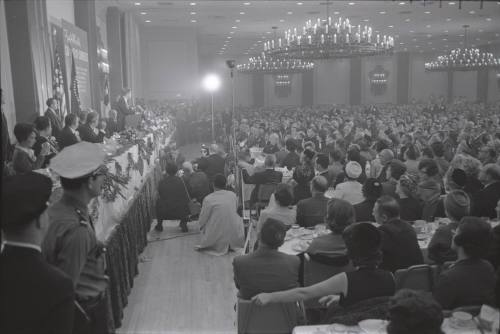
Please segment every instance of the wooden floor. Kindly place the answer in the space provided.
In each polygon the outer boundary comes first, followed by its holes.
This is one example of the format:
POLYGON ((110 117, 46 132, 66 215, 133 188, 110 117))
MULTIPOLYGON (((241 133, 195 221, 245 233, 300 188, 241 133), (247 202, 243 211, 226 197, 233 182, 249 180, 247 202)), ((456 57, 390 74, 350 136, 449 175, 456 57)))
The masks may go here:
MULTIPOLYGON (((130 296, 128 305, 125 309, 122 327, 116 331, 120 334, 171 333, 236 333, 235 321, 236 315, 234 308, 237 292, 233 282, 232 261, 234 254, 218 257, 208 255, 194 251, 194 246, 199 243, 200 234, 196 234, 196 227, 194 223, 189 224, 190 231, 195 234, 179 236, 178 229, 175 222, 164 222, 165 231, 158 235, 155 231, 150 233, 150 239, 154 239, 148 244, 143 256, 149 260, 139 264, 139 275, 135 278, 133 290, 130 296), (162 240, 173 236, 174 238, 162 240)), ((191 159, 199 155, 200 145, 192 145, 182 150, 187 159, 191 159)))

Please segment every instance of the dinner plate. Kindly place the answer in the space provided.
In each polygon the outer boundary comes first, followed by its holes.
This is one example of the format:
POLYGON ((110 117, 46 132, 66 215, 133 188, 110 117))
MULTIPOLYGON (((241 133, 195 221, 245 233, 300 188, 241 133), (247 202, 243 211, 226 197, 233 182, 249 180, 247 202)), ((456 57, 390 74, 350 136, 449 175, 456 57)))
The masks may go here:
POLYGON ((385 329, 387 325, 387 321, 379 319, 365 319, 367 320, 360 321, 358 324, 359 326, 363 331, 364 332, 368 334, 381 334, 385 332, 385 329))

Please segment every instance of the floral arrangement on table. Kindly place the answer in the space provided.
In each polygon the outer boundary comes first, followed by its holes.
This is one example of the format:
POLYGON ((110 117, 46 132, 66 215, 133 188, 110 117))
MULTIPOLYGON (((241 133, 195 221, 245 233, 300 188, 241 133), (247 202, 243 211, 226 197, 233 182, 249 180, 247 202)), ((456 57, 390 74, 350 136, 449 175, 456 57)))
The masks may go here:
POLYGON ((108 168, 104 173, 105 177, 102 188, 102 196, 105 201, 110 202, 114 202, 117 196, 119 196, 126 200, 126 198, 123 193, 123 189, 127 187, 128 182, 130 181, 131 177, 123 172, 122 166, 115 160, 115 173, 110 172, 108 168))

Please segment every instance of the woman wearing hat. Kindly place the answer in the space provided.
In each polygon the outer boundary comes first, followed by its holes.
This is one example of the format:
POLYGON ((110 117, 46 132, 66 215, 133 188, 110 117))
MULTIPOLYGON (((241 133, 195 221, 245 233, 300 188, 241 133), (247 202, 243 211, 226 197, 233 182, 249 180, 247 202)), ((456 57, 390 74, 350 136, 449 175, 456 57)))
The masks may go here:
POLYGON ((265 305, 271 303, 283 303, 308 300, 318 298, 321 303, 329 305, 340 296, 340 306, 347 306, 352 305, 360 301, 381 296, 392 296, 395 291, 395 284, 393 276, 390 272, 378 268, 381 258, 381 236, 377 228, 369 223, 356 223, 345 229, 342 235, 347 248, 347 255, 357 269, 351 272, 343 272, 315 285, 277 292, 269 293, 261 293, 251 299, 259 305, 265 305))
POLYGON ((447 261, 452 261, 456 260, 457 256, 456 252, 452 248, 452 240, 461 219, 466 216, 469 215, 471 203, 467 194, 461 190, 454 190, 447 194, 443 202, 446 215, 451 221, 449 224, 439 227, 434 234, 428 246, 428 255, 431 260, 441 264, 447 261))
POLYGON ((407 221, 412 222, 416 220, 420 220, 422 217, 422 205, 421 201, 417 197, 417 187, 418 187, 415 174, 404 173, 400 178, 396 186, 396 193, 399 197, 398 201, 400 206, 400 219, 407 221))

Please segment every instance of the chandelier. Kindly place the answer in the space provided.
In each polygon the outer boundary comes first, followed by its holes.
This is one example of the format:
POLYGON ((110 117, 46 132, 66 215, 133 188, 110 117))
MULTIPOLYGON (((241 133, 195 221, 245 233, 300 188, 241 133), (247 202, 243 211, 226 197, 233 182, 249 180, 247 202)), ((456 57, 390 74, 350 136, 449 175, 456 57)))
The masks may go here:
POLYGON ((313 70, 314 66, 314 63, 300 60, 296 59, 275 59, 268 57, 264 54, 260 57, 261 56, 249 58, 249 63, 237 65, 238 72, 250 74, 253 73, 282 74, 286 74, 301 73, 313 70))
POLYGON ((452 50, 450 54, 438 57, 437 60, 425 63, 425 70, 430 72, 435 71, 471 71, 492 68, 500 68, 500 58, 495 58, 492 53, 481 52, 478 48, 467 48, 467 29, 470 25, 464 25, 464 49, 459 48, 452 50))
POLYGON ((329 15, 329 0, 327 3, 327 14, 326 19, 322 20, 319 17, 316 21, 308 20, 302 28, 287 29, 284 38, 275 38, 264 43, 264 52, 269 55, 280 58, 310 60, 336 58, 347 58, 357 56, 367 56, 383 54, 389 54, 393 51, 394 45, 394 38, 391 36, 374 33, 370 26, 352 25, 349 19, 340 17, 334 21, 329 15))

